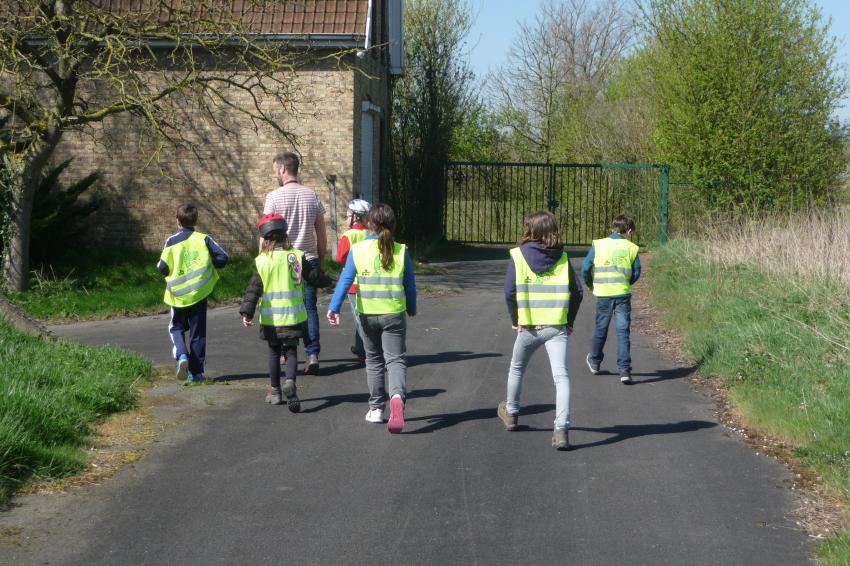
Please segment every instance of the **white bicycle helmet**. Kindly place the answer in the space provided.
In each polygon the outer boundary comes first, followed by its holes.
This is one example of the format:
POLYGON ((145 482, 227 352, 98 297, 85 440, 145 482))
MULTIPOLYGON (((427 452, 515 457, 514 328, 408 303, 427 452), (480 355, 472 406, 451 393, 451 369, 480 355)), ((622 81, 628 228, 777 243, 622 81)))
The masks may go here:
POLYGON ((369 210, 371 206, 369 202, 361 199, 352 199, 348 204, 348 209, 352 211, 356 215, 361 217, 365 215, 369 210))

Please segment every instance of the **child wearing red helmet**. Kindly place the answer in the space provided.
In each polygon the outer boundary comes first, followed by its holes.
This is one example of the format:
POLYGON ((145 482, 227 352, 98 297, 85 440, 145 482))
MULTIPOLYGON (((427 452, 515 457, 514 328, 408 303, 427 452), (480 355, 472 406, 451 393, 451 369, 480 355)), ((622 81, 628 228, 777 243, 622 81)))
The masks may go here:
POLYGON ((304 297, 304 280, 317 287, 328 287, 332 282, 322 271, 312 269, 304 259, 304 252, 292 247, 287 236, 287 222, 280 214, 266 214, 258 220, 257 226, 263 238, 263 244, 259 254, 255 259, 254 271, 248 285, 239 311, 245 327, 253 326, 254 315, 258 305, 260 310, 260 338, 269 344, 269 370, 270 382, 265 400, 274 405, 281 405, 285 396, 289 410, 295 413, 300 412, 300 401, 297 395, 296 378, 298 342, 307 332, 307 315, 304 297), (285 381, 281 387, 281 357, 285 358, 285 381))

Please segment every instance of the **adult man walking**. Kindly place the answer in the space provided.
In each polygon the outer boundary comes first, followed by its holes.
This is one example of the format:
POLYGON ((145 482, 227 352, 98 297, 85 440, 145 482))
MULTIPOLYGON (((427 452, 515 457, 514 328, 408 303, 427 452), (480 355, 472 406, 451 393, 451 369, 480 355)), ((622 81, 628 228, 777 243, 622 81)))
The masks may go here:
MULTIPOLYGON (((321 270, 327 246, 327 237, 324 217, 325 209, 316 193, 301 184, 298 180, 300 161, 297 155, 291 152, 283 152, 274 157, 273 163, 275 174, 280 188, 271 191, 266 197, 263 214, 277 213, 283 216, 288 224, 288 237, 294 247, 303 251, 312 268, 321 270)), ((320 336, 317 308, 317 289, 305 280, 305 301, 308 317, 308 331, 304 339, 304 346, 306 357, 304 370, 306 374, 316 374, 319 368, 320 336)))

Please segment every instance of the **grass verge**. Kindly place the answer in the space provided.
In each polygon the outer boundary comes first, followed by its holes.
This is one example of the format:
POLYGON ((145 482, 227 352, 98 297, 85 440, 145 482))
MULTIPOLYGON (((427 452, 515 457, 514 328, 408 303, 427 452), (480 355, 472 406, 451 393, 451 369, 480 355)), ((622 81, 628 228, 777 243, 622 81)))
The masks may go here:
MULTIPOLYGON (((664 310, 665 323, 682 331, 689 354, 699 363, 701 372, 721 379, 729 388, 729 398, 751 429, 780 440, 793 447, 792 455, 821 478, 828 491, 850 503, 850 387, 850 303, 846 288, 840 281, 800 279, 791 274, 783 278, 751 263, 717 262, 707 253, 705 245, 684 240, 659 248, 654 259, 650 289, 653 302, 664 310)), ((844 531, 818 548, 824 564, 850 564, 850 533, 844 531)))
POLYGON ((93 422, 105 415, 132 407, 136 398, 136 382, 152 375, 152 365, 140 356, 111 347, 94 348, 63 341, 55 342, 22 334, 0 320, 0 463, 0 503, 5 503, 22 482, 32 477, 53 478, 63 477, 82 469, 87 457, 82 449, 93 422))

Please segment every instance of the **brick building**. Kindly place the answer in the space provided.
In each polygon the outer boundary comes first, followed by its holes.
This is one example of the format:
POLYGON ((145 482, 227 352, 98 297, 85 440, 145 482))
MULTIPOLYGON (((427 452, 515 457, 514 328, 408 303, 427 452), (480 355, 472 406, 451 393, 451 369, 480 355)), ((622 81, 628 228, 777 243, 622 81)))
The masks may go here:
MULTIPOLYGON (((198 229, 212 234, 230 253, 253 252, 256 240, 254 223, 262 210, 265 195, 277 187, 270 161, 280 150, 293 149, 302 156, 301 181, 318 193, 328 211, 329 242, 335 242, 344 229, 345 204, 354 194, 376 201, 387 175, 389 83, 391 75, 401 72, 401 0, 301 0, 282 3, 252 30, 317 56, 286 79, 296 96, 293 108, 273 110, 296 137, 293 143, 282 142, 269 127, 259 129, 237 114, 223 109, 217 119, 228 126, 227 132, 200 119, 193 120, 191 104, 186 104, 184 120, 200 145, 199 154, 188 150, 168 150, 152 163, 148 159, 155 141, 139 119, 125 115, 106 120, 96 131, 97 142, 86 136, 66 135, 56 152, 57 162, 74 156, 67 178, 76 178, 99 168, 104 174, 102 187, 110 196, 107 205, 92 216, 91 231, 99 243, 157 250, 174 230, 174 212, 179 203, 194 202, 201 211, 198 229), (320 55, 347 51, 340 61, 320 55)), ((230 101, 240 104, 239 94, 230 101)))

